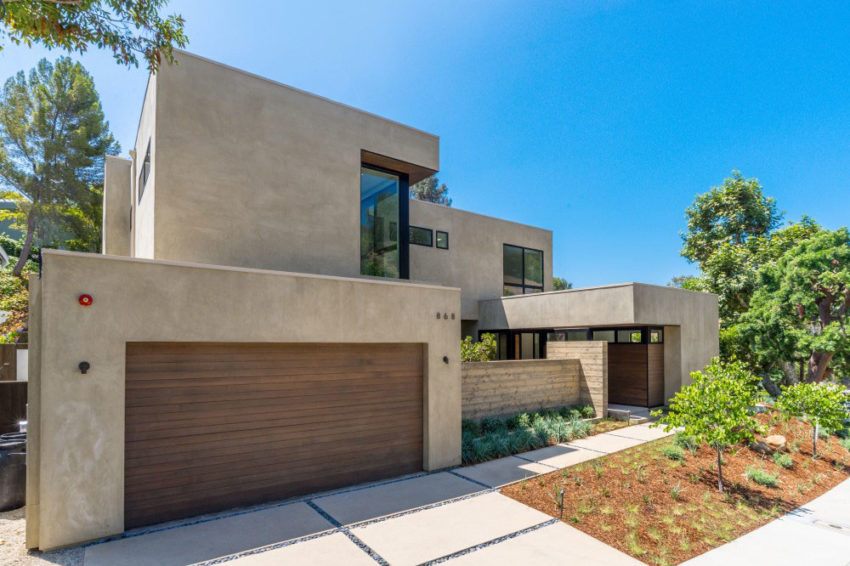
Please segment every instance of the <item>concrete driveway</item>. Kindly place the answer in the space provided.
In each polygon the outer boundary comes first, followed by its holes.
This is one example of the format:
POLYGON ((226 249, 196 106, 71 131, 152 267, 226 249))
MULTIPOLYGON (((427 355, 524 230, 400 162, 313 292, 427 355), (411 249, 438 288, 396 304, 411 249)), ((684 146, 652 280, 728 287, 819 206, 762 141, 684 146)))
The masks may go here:
POLYGON ((662 431, 639 425, 470 467, 405 477, 304 498, 128 532, 125 538, 92 545, 85 550, 85 566, 179 566, 190 564, 246 566, 280 564, 381 564, 404 565, 446 563, 469 564, 514 564, 526 559, 535 564, 629 565, 642 563, 567 525, 498 493, 499 486, 582 462, 665 436, 662 431))

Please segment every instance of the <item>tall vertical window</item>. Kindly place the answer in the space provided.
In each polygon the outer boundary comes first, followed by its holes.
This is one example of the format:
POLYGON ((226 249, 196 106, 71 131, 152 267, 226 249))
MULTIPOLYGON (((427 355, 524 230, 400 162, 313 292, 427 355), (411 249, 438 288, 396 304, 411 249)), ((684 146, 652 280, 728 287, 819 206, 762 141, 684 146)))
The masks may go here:
POLYGON ((396 174, 364 166, 361 170, 360 211, 360 274, 394 278, 407 278, 407 248, 409 235, 408 230, 407 185, 406 178, 396 174))
POLYGON ((503 250, 504 296, 536 293, 543 292, 543 251, 505 244, 503 250))
POLYGON ((150 141, 148 141, 145 157, 140 169, 138 184, 138 198, 140 202, 146 186, 146 183, 149 177, 151 169, 151 162, 150 141))

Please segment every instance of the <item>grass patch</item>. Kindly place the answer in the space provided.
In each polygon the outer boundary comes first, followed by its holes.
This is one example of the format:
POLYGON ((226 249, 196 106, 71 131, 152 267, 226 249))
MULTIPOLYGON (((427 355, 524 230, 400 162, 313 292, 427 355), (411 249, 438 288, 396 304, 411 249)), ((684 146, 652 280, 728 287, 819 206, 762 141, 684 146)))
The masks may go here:
POLYGON ((772 474, 764 470, 752 466, 747 468, 746 475, 747 479, 760 485, 773 488, 778 487, 779 483, 778 474, 772 474))
POLYGON ((786 469, 790 469, 793 465, 793 461, 790 455, 778 452, 775 452, 772 457, 772 461, 777 465, 781 467, 786 469))

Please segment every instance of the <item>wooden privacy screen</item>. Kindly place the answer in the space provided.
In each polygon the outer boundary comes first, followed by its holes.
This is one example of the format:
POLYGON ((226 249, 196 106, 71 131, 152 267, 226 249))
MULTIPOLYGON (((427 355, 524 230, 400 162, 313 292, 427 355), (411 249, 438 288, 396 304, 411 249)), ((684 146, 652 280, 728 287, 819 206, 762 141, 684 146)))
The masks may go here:
POLYGON ((656 406, 664 403, 664 344, 609 344, 608 357, 609 368, 608 385, 610 403, 640 406, 656 406))
POLYGON ((423 352, 420 344, 270 344, 248 343, 128 343, 126 350, 125 499, 125 529, 238 506, 294 496, 419 471, 423 468, 423 352))

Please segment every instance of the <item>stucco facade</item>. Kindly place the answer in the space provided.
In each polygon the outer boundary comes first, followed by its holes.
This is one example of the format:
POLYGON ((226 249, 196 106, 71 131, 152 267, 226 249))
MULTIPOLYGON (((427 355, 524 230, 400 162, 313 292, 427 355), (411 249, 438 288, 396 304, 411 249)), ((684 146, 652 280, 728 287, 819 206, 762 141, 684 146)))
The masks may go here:
POLYGON ((478 306, 479 300, 501 298, 503 289, 503 243, 542 250, 544 259, 544 288, 552 290, 552 231, 416 200, 410 200, 410 225, 448 232, 449 236, 449 249, 410 245, 411 280, 430 281, 461 288, 462 319, 473 321, 479 318, 478 306))
POLYGON ((690 382, 690 373, 703 368, 719 351, 718 303, 716 295, 673 288, 633 283, 615 285, 486 300, 480 303, 479 328, 485 330, 508 329, 538 329, 542 328, 563 329, 584 327, 633 326, 651 325, 664 327, 664 394, 668 399, 683 386, 690 382))
POLYGON ((459 326, 449 318, 436 318, 435 313, 457 315, 460 307, 458 289, 417 284, 125 259, 45 250, 42 279, 32 278, 30 407, 29 411, 28 546, 48 549, 123 532, 123 478, 125 351, 127 341, 234 342, 416 343, 425 345, 424 392, 425 405, 423 429, 425 469, 437 469, 460 463, 460 395, 459 326), (82 307, 76 299, 84 292, 95 298, 92 306, 82 307), (82 360, 91 364, 84 376, 77 367, 82 360))

